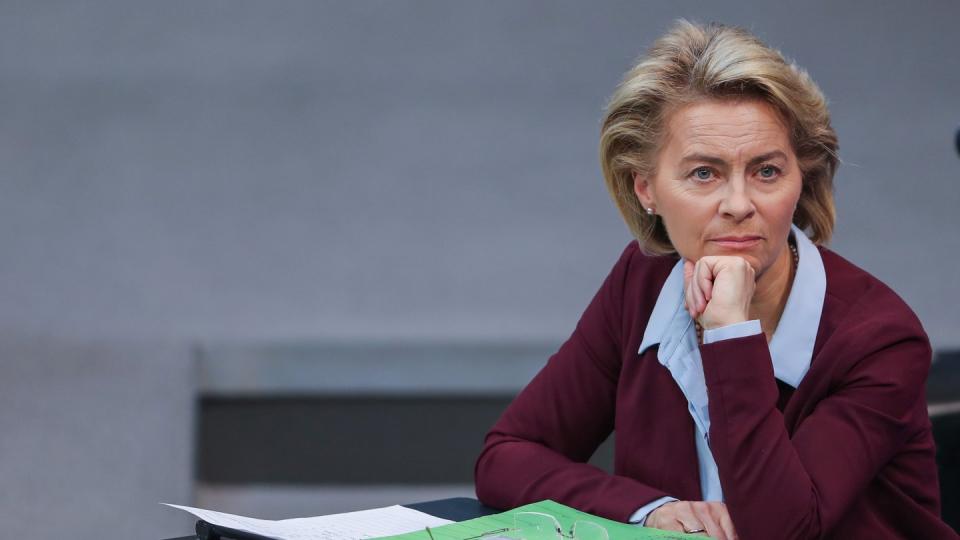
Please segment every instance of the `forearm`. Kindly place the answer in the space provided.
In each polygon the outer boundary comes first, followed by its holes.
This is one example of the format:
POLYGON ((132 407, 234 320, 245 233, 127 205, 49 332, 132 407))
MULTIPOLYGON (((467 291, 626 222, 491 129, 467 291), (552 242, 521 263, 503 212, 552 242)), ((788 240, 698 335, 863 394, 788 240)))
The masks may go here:
POLYGON ((738 531, 744 539, 781 536, 787 531, 799 538, 815 538, 819 536, 819 521, 814 487, 789 439, 781 413, 776 408, 778 393, 765 339, 761 334, 703 345, 701 353, 708 390, 711 422, 710 447, 719 470, 725 500, 738 531), (776 522, 768 518, 773 515, 779 516, 776 522))
POLYGON ((829 383, 816 389, 802 384, 798 392, 817 392, 821 396, 790 433, 776 404, 778 394, 766 340, 761 334, 701 346, 711 419, 710 446, 717 464, 726 502, 742 539, 782 536, 785 530, 798 539, 826 536, 859 498, 881 469, 902 446, 914 426, 916 409, 926 375, 929 346, 923 336, 904 334, 898 337, 895 327, 879 338, 820 352, 823 358, 848 356, 845 366, 829 383))
POLYGON ((540 500, 549 499, 597 515, 626 523, 637 509, 668 494, 628 477, 612 475, 588 463, 577 462, 541 444, 493 432, 488 436, 483 452, 478 460, 475 473, 477 496, 485 504, 498 508, 511 508, 540 500))

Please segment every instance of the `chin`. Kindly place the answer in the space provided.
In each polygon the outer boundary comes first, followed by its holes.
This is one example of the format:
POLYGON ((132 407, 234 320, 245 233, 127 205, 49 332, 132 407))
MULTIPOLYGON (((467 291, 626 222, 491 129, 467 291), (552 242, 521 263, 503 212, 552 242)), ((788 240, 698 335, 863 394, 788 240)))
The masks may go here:
POLYGON ((755 273, 755 278, 758 279, 769 269, 771 265, 762 266, 754 261, 748 259, 748 261, 753 268, 755 273))
POLYGON ((763 264, 759 261, 752 257, 747 258, 748 261, 754 269, 756 278, 758 279, 767 271, 774 266, 775 259, 771 260, 765 264, 763 264))
POLYGON ((771 262, 765 264, 758 256, 751 253, 741 251, 727 252, 720 251, 722 252, 710 253, 707 255, 738 257, 742 258, 753 268, 756 278, 758 278, 773 265, 771 262))

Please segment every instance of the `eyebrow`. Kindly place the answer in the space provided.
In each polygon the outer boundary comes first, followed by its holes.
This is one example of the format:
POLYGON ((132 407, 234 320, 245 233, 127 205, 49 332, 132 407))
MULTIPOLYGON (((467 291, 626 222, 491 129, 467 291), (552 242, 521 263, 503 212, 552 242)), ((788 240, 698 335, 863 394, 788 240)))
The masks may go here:
MULTIPOLYGON (((691 154, 680 159, 680 164, 691 162, 704 162, 717 165, 726 165, 726 161, 718 157, 705 154, 691 154)), ((788 159, 786 154, 778 149, 752 158, 748 163, 748 167, 753 166, 765 161, 775 158, 780 158, 786 161, 788 159)))

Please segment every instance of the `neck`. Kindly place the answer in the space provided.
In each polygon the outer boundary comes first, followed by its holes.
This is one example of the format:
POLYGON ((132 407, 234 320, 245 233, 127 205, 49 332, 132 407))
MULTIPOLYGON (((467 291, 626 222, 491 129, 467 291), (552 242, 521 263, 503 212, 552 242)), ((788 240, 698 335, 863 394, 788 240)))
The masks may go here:
POLYGON ((793 261, 793 255, 789 246, 785 244, 775 263, 764 272, 757 280, 756 286, 750 309, 750 318, 759 319, 764 333, 768 341, 771 339, 785 307, 791 288, 794 276, 793 261))

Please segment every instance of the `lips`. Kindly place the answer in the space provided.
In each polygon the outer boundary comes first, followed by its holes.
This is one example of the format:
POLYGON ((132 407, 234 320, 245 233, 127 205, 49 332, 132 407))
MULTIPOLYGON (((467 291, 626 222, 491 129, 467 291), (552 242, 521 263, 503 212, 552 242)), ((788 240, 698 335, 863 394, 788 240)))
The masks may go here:
POLYGON ((712 239, 711 241, 724 248, 733 249, 741 249, 750 248, 760 243, 763 237, 757 236, 727 236, 712 239))
POLYGON ((754 235, 750 235, 746 236, 730 236, 714 238, 713 240, 715 241, 738 242, 742 242, 761 239, 762 237, 754 235))

